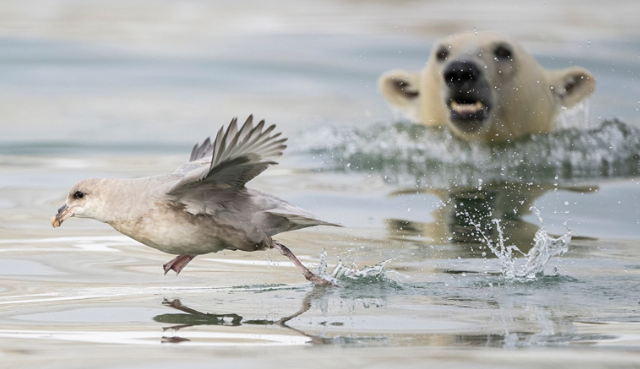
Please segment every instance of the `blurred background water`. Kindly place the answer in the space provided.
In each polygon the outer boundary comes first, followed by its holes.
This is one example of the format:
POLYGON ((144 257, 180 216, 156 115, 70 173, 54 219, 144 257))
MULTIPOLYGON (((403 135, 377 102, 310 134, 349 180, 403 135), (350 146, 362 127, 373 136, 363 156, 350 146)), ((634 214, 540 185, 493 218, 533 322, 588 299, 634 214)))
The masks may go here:
POLYGON ((626 121, 638 121, 640 45, 636 20, 639 4, 625 0, 605 9, 599 2, 511 3, 507 2, 383 1, 261 2, 241 1, 3 1, 0 5, 1 64, 0 85, 3 141, 66 140, 77 143, 153 141, 191 143, 195 138, 212 134, 219 122, 229 121, 229 116, 255 114, 278 123, 288 134, 310 125, 316 126, 328 123, 362 126, 377 121, 386 122, 394 118, 377 92, 375 81, 382 72, 393 68, 420 69, 425 63, 433 41, 460 31, 493 30, 505 33, 520 41, 548 69, 580 64, 597 75, 597 92, 590 105, 592 119, 616 117, 626 121))
POLYGON ((640 127, 640 3, 636 1, 601 2, 413 1, 147 1, 0 1, 0 354, 6 367, 167 367, 252 366, 367 367, 446 365, 453 367, 638 367, 640 340, 640 183, 638 179, 640 127), (277 125, 292 141, 280 164, 252 182, 250 186, 274 193, 324 218, 348 225, 346 229, 312 229, 281 236, 306 263, 334 266, 344 288, 327 291, 313 289, 278 255, 227 253, 196 258, 179 277, 162 276, 160 265, 172 258, 129 240, 97 221, 72 220, 54 232, 48 221, 75 182, 86 177, 134 177, 171 172, 187 158, 190 148, 234 117, 252 114, 277 125), (458 143, 446 132, 430 132, 399 121, 377 92, 376 79, 390 68, 420 69, 426 62, 432 42, 459 31, 501 31, 520 41, 546 69, 583 65, 595 75, 598 88, 588 104, 587 130, 577 128, 546 137, 530 137, 500 152, 458 143), (478 226, 495 240, 499 235, 491 220, 500 219, 506 239, 528 253, 542 224, 528 207, 539 208, 548 236, 574 235, 564 256, 551 258, 544 276, 522 282, 506 280, 503 265, 477 235, 478 226), (514 153, 524 153, 523 162, 509 162, 514 153), (388 260, 384 267, 364 268, 388 260))

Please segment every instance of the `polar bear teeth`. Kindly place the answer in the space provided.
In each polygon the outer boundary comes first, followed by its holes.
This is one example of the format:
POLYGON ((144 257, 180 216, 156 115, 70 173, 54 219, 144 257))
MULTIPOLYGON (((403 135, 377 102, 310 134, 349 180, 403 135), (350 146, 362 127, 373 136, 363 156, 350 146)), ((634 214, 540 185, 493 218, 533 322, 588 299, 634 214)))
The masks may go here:
POLYGON ((450 104, 451 109, 461 114, 471 114, 476 113, 483 109, 484 105, 480 101, 476 101, 476 102, 471 104, 461 103, 456 102, 458 101, 453 100, 450 104))

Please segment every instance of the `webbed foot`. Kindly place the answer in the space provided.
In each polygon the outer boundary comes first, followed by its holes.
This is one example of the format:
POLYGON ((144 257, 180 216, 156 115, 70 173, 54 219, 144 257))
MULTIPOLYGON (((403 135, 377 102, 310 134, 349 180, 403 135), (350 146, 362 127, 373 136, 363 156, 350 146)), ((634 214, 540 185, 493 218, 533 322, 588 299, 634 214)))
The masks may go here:
POLYGON ((169 270, 174 270, 177 276, 185 266, 192 260, 197 256, 195 255, 179 255, 167 263, 163 265, 164 272, 165 276, 169 270))

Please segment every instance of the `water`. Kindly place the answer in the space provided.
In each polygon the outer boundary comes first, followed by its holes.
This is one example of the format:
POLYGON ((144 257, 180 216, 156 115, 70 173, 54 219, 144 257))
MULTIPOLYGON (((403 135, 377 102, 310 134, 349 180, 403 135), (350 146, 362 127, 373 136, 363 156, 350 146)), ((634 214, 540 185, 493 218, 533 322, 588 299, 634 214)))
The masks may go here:
MULTIPOLYGON (((486 245, 498 259, 502 265, 502 273, 506 280, 533 280, 540 276, 544 276, 545 267, 552 257, 564 255, 568 250, 571 239, 571 232, 567 231, 564 235, 556 238, 549 236, 547 232, 542 228, 538 229, 535 234, 533 247, 525 254, 519 249, 517 245, 506 245, 503 228, 501 228, 499 219, 492 220, 497 230, 497 239, 495 243, 484 231, 480 224, 473 224, 477 231, 483 239, 486 245), (517 267, 518 256, 522 257, 523 261, 519 268, 517 267)), ((538 208, 532 208, 542 224, 543 221, 538 208)))
POLYGON ((548 135, 531 135, 503 145, 491 146, 465 142, 452 135, 448 129, 424 127, 405 122, 375 125, 363 128, 345 128, 327 127, 303 135, 294 148, 311 150, 319 159, 331 163, 334 170, 369 171, 380 172, 386 181, 408 186, 415 185, 421 187, 482 186, 482 184, 506 182, 543 184, 548 183, 557 183, 560 178, 563 183, 579 182, 595 178, 606 177, 610 178, 640 176, 640 128, 617 120, 604 121, 593 129, 573 128, 563 129, 548 135))
POLYGON ((3 367, 115 368, 236 367, 450 367, 454 368, 551 367, 638 368, 640 340, 640 189, 638 101, 638 2, 626 1, 605 9, 597 2, 522 5, 495 1, 465 4, 432 2, 299 2, 238 2, 100 2, 0 3, 0 256, 0 353, 3 367), (280 163, 250 183, 251 187, 279 195, 325 219, 345 224, 345 228, 324 227, 291 232, 277 237, 310 267, 339 284, 339 288, 312 288, 285 258, 274 252, 228 252, 196 257, 180 275, 163 275, 161 266, 173 257, 143 246, 94 221, 72 219, 55 231, 48 222, 75 181, 89 177, 129 178, 171 172, 187 158, 193 145, 234 117, 251 114, 277 124, 292 140, 280 163), (505 31, 521 41, 549 69, 581 64, 597 76, 597 92, 586 105, 561 115, 562 130, 549 136, 532 136, 491 148, 462 143, 445 130, 430 130, 400 121, 385 105, 374 84, 380 73, 392 68, 420 69, 434 39, 471 29, 505 31))

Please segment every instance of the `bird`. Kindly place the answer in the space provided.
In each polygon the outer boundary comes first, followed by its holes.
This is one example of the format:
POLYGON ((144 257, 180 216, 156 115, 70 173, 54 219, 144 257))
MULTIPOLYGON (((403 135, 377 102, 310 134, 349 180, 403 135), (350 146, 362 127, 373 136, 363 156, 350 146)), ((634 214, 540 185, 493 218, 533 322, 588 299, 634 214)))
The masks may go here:
POLYGON ((264 119, 254 126, 252 114, 238 130, 238 118, 233 118, 226 130, 222 126, 213 140, 208 138, 193 147, 189 160, 170 174, 130 179, 96 178, 82 180, 71 188, 64 204, 51 219, 51 224, 55 229, 71 217, 94 219, 108 224, 117 231, 147 246, 178 256, 163 265, 165 276, 171 269, 178 275, 196 256, 226 250, 239 250, 249 252, 274 248, 291 260, 309 282, 315 285, 336 286, 332 282, 315 274, 302 264, 288 247, 271 238, 280 233, 315 226, 343 226, 339 224, 321 220, 312 214, 275 196, 258 190, 247 188, 245 184, 276 163, 273 159, 282 156, 287 139, 281 137, 281 132, 275 133, 275 125, 266 126, 264 119))

